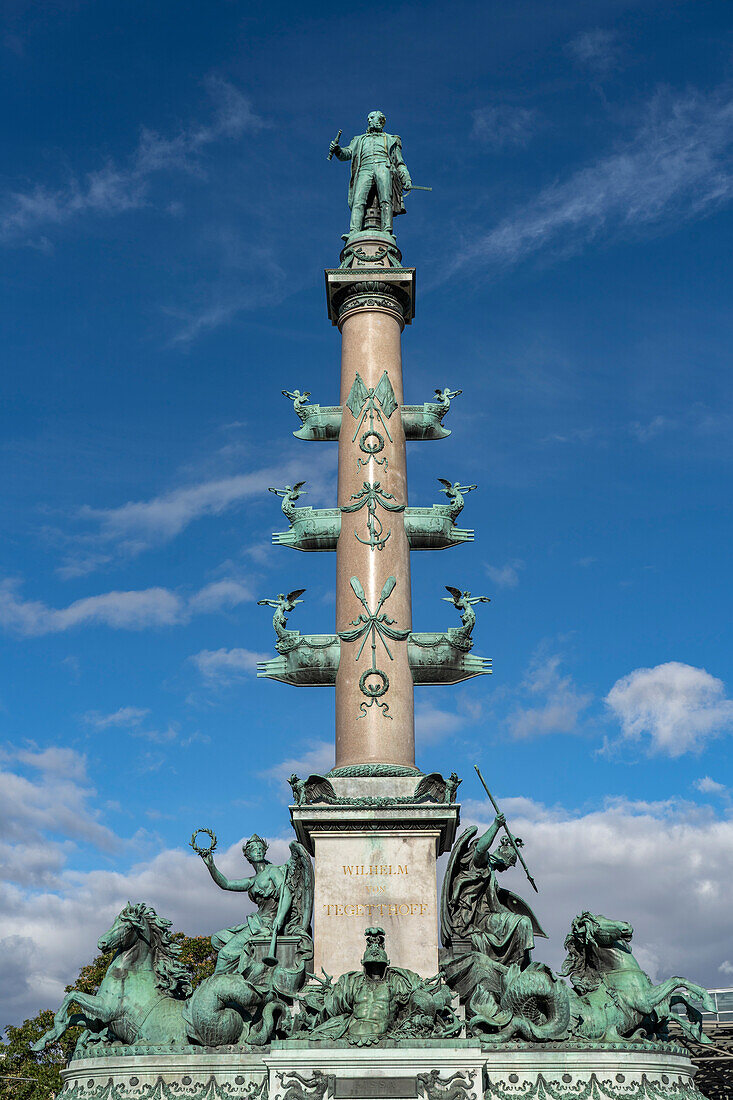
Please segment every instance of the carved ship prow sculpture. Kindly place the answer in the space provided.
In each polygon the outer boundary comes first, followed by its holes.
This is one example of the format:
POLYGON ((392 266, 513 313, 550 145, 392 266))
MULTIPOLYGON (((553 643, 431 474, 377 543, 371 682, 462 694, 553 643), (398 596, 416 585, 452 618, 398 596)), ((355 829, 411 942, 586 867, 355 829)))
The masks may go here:
MULTIPOLYGON (((410 633, 407 640, 408 660, 414 684, 421 685, 455 684, 477 676, 491 673, 491 659, 471 654, 462 630, 459 626, 442 633, 410 633)), ((341 658, 341 641, 337 635, 305 635, 293 630, 294 640, 274 658, 258 664, 257 677, 272 679, 295 686, 331 686, 335 684, 341 658)))
MULTIPOLYGON (((449 513, 450 505, 436 504, 431 507, 406 507, 404 514, 405 530, 411 550, 429 550, 444 549, 474 541, 474 529, 456 528, 449 513)), ((272 533, 273 544, 291 547, 300 551, 313 552, 335 551, 342 524, 342 514, 339 508, 316 509, 306 506, 294 510, 294 517, 290 531, 272 533)))
MULTIPOLYGON (((446 438, 452 433, 442 425, 442 421, 448 411, 450 402, 426 402, 421 405, 401 405, 400 410, 406 441, 426 441, 446 438)), ((326 441, 337 442, 340 434, 343 415, 343 407, 298 403, 294 408, 303 426, 292 433, 295 437, 304 440, 322 442, 326 441)))

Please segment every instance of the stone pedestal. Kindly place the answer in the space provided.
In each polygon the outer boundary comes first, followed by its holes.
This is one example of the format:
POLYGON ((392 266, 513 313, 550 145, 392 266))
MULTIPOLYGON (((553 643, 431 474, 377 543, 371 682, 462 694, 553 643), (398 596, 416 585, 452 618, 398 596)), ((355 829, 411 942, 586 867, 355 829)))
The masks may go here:
POLYGON ((264 1060, 269 1072, 269 1100, 284 1100, 288 1083, 288 1073, 294 1071, 307 1080, 321 1074, 329 1078, 324 1100, 406 1100, 424 1095, 417 1075, 437 1070, 442 1081, 459 1072, 466 1086, 445 1100, 481 1100, 483 1093, 483 1071, 485 1057, 478 1042, 466 1040, 424 1040, 405 1046, 384 1040, 378 1047, 356 1048, 342 1041, 326 1045, 290 1040, 274 1043, 264 1060))
POLYGON ((376 1047, 356 1048, 343 1041, 320 1043, 288 1039, 257 1050, 182 1048, 178 1051, 129 1046, 103 1056, 74 1058, 62 1074, 61 1100, 284 1100, 290 1085, 289 1100, 478 1100, 705 1100, 694 1083, 695 1070, 685 1052, 671 1045, 667 1049, 628 1043, 609 1046, 547 1044, 534 1046, 510 1044, 491 1048, 469 1039, 423 1040, 404 1045, 384 1040, 376 1047), (418 1075, 438 1072, 431 1085, 434 1097, 428 1095, 418 1075), (296 1072, 304 1083, 288 1076, 296 1072))
POLYGON ((705 1100, 694 1084, 695 1069, 686 1053, 680 1047, 656 1048, 642 1044, 623 1043, 605 1046, 551 1044, 519 1047, 511 1044, 489 1050, 485 1047, 485 1100, 582 1100, 586 1097, 593 1100, 683 1100, 705 1100))
POLYGON ((412 799, 416 781, 414 776, 370 778, 331 778, 336 794, 353 803, 291 806, 291 819, 298 839, 315 857, 314 935, 315 949, 314 971, 319 975, 322 968, 334 977, 359 968, 364 948, 364 928, 375 925, 384 927, 392 965, 410 969, 427 978, 438 971, 438 894, 435 858, 451 847, 459 819, 459 805, 415 804, 412 799))
POLYGON ((263 1059, 264 1050, 251 1052, 231 1048, 205 1049, 186 1046, 179 1051, 163 1050, 132 1046, 105 1056, 74 1058, 66 1069, 61 1071, 64 1084, 59 1096, 67 1100, 172 1100, 177 1097, 189 1100, 267 1100, 268 1074, 263 1059))

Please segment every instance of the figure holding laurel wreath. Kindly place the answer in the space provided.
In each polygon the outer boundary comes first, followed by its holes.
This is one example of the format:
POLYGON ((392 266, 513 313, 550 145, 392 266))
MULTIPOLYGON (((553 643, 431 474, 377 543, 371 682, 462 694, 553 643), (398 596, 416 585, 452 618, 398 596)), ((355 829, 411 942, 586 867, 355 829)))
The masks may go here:
POLYGON ((241 879, 228 879, 215 864, 213 853, 217 840, 209 830, 198 830, 190 844, 202 859, 215 883, 222 889, 237 892, 245 892, 257 908, 256 913, 249 915, 244 922, 225 929, 212 936, 212 944, 218 952, 215 973, 239 973, 257 983, 264 967, 276 964, 277 937, 282 934, 309 938, 313 901, 313 872, 310 858, 302 845, 295 841, 290 844, 291 856, 286 865, 275 865, 266 860, 267 842, 254 833, 242 848, 243 854, 255 870, 253 876, 241 879), (197 833, 208 833, 212 842, 207 850, 196 845, 197 833), (265 958, 256 956, 254 940, 261 946, 264 940, 270 941, 265 958))

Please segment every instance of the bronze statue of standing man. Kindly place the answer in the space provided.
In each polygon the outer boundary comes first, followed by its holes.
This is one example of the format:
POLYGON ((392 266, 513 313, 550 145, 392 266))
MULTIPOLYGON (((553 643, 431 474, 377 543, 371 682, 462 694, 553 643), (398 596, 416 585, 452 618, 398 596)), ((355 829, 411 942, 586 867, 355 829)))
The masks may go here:
POLYGON ((368 115, 366 133, 354 137, 348 145, 343 148, 336 140, 330 144, 330 155, 334 155, 340 160, 352 160, 348 199, 351 211, 350 236, 363 229, 367 203, 371 190, 375 187, 379 204, 381 230, 392 234, 393 216, 405 212, 402 196, 411 189, 412 183, 409 172, 402 156, 401 137, 383 132, 386 120, 382 111, 373 111, 368 115))

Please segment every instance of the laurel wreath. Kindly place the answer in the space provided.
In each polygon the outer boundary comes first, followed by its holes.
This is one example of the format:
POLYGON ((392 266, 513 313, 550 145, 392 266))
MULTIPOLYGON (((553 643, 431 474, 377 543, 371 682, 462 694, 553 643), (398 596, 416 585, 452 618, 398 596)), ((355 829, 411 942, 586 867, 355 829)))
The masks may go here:
POLYGON ((212 854, 216 848, 217 842, 217 838, 213 831, 207 828, 198 828, 192 835, 190 842, 192 849, 203 858, 212 854), (208 835, 211 841, 210 847, 205 848, 199 847, 196 842, 196 837, 202 833, 208 835))

